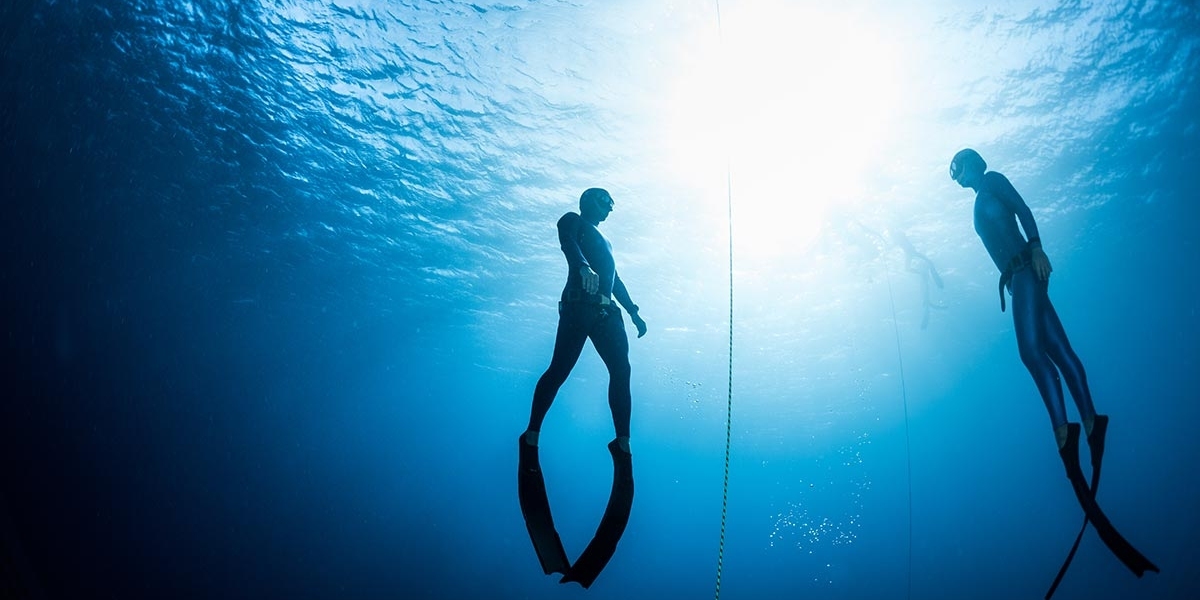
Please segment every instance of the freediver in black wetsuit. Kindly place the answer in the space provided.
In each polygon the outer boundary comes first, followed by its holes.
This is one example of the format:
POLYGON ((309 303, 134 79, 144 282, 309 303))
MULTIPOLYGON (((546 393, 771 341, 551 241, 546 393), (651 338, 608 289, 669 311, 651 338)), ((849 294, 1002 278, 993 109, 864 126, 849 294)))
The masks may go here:
POLYGON ((574 581, 588 588, 610 559, 628 521, 633 497, 632 461, 629 443, 631 406, 629 348, 622 315, 613 298, 628 311, 640 338, 646 333, 647 327, 616 270, 610 241, 597 229, 615 207, 611 196, 605 189, 589 188, 579 198, 580 213, 567 212, 557 223, 560 244, 568 264, 568 275, 559 306, 559 323, 551 363, 535 387, 528 427, 519 439, 519 498, 530 536, 545 574, 563 573, 562 583, 574 581), (608 446, 614 461, 614 481, 609 501, 595 536, 574 565, 569 565, 562 543, 554 526, 539 461, 537 444, 541 425, 559 390, 578 360, 589 338, 609 371, 608 397, 617 437, 608 446))
POLYGON ((1015 330, 1021 359, 1033 378, 1050 416, 1059 452, 1078 500, 1103 541, 1139 578, 1147 571, 1158 572, 1158 568, 1136 550, 1116 531, 1095 501, 1095 488, 1098 483, 1108 418, 1095 412, 1082 362, 1072 349, 1063 326, 1048 296, 1048 283, 1052 267, 1044 251, 1032 212, 1006 177, 998 172, 986 170, 986 163, 976 151, 966 148, 955 155, 950 166, 950 177, 961 186, 975 190, 974 226, 990 256, 1001 272, 999 287, 1001 310, 1005 310, 1005 289, 1011 292, 1015 330), (1064 378, 1079 411, 1090 449, 1093 470, 1091 487, 1082 473, 1079 457, 1080 425, 1067 420, 1060 375, 1064 378), (1018 230, 1018 220, 1024 235, 1018 230))

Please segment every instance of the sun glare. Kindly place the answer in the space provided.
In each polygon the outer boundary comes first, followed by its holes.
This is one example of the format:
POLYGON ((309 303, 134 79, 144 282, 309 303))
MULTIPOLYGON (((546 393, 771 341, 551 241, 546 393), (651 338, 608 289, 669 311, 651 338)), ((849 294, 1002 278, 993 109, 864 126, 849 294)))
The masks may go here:
POLYGON ((667 125, 680 142, 673 150, 675 172, 683 173, 713 162, 712 155, 728 157, 732 184, 735 246, 741 258, 771 260, 802 252, 815 240, 835 204, 846 215, 866 200, 863 179, 894 131, 892 125, 900 98, 899 51, 868 13, 795 5, 775 0, 722 4, 720 43, 704 50, 705 65, 694 61, 674 85, 667 125), (703 139, 698 132, 719 133, 703 139), (712 149, 699 141, 724 146, 712 149))

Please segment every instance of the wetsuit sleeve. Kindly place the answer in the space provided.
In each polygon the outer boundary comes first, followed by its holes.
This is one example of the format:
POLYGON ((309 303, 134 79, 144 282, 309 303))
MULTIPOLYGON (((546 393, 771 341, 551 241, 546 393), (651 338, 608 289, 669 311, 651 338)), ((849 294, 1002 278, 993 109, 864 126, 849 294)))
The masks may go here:
POLYGON ((626 310, 630 315, 637 315, 639 308, 633 302, 624 284, 618 274, 614 274, 613 294, 616 299, 626 310))
POLYGON ((1029 243, 1040 247, 1040 237, 1037 226, 1031 211, 1023 199, 1006 177, 999 173, 991 172, 988 176, 993 191, 1009 209, 1013 211, 1018 219, 1029 243))
POLYGON ((590 268, 590 265, 585 257, 579 244, 580 238, 580 228, 582 224, 582 219, 577 213, 566 213, 557 223, 560 245, 569 265, 571 273, 578 273, 581 267, 586 266, 590 268))

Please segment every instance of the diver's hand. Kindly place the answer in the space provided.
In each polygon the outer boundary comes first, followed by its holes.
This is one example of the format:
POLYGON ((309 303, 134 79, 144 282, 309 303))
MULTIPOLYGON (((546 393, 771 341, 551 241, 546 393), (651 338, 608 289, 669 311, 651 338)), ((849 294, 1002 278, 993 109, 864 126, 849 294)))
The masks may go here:
POLYGON ((637 313, 633 313, 630 315, 632 321, 636 327, 638 331, 638 338, 642 337, 646 334, 647 330, 647 326, 644 320, 637 313))
POLYGON ((594 294, 598 291, 599 285, 599 276, 588 266, 584 266, 580 268, 580 273, 582 280, 582 289, 589 294, 594 294))
POLYGON ((1031 260, 1034 271, 1039 280, 1043 281, 1047 280, 1052 271, 1052 267, 1048 258, 1044 251, 1040 247, 1036 247, 1031 250, 1031 260))

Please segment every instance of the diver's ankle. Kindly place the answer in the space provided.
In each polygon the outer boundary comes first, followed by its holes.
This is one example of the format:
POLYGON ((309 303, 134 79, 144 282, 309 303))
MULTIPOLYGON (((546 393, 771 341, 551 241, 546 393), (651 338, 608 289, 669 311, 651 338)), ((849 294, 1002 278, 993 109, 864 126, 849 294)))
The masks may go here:
POLYGON ((1095 422, 1095 418, 1094 414, 1091 418, 1082 418, 1083 426, 1084 430, 1087 437, 1091 438, 1094 427, 1095 422))
POLYGON ((527 430, 524 434, 524 439, 526 444, 530 446, 537 447, 538 445, 539 431, 533 430, 527 430))
POLYGON ((622 451, 626 453, 631 454, 630 444, 629 440, 630 440, 629 436, 618 436, 616 439, 618 446, 622 451))

